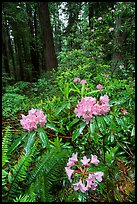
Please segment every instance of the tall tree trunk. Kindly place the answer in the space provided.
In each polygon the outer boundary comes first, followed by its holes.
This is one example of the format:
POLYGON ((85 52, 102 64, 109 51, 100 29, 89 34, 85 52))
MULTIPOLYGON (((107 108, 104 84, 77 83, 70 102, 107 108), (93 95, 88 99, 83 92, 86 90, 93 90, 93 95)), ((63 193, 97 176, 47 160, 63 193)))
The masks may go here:
POLYGON ((36 55, 35 62, 35 68, 40 75, 40 68, 39 61, 39 57, 38 42, 38 32, 37 31, 38 27, 37 29, 38 25, 38 20, 37 19, 38 15, 36 14, 38 14, 37 9, 37 5, 36 3, 34 10, 35 8, 34 15, 34 22, 35 36, 35 57, 36 55))
POLYGON ((120 25, 121 27, 122 25, 121 17, 119 15, 116 19, 116 26, 114 32, 114 36, 113 45, 114 43, 112 58, 112 67, 113 73, 116 69, 117 63, 121 61, 122 59, 122 47, 126 38, 127 34, 126 32, 121 32, 119 29, 120 25))
POLYGON ((43 34, 44 46, 44 59, 45 69, 48 73, 49 76, 49 71, 53 68, 57 68, 58 64, 57 65, 57 60, 55 52, 54 45, 53 36, 50 21, 50 16, 48 6, 48 2, 38 2, 39 12, 40 21, 43 34))
POLYGON ((9 52, 7 39, 8 35, 7 37, 5 29, 3 26, 2 31, 2 50, 3 64, 3 68, 8 75, 10 76, 10 72, 9 57, 9 52))
POLYGON ((37 56, 36 50, 35 37, 36 31, 34 26, 36 26, 35 17, 35 16, 36 15, 34 11, 34 18, 33 18, 32 13, 32 9, 30 3, 26 3, 26 7, 28 15, 28 27, 29 25, 31 39, 30 40, 30 51, 31 55, 32 71, 32 77, 34 81, 36 79, 38 74, 39 74, 39 67, 37 61, 38 61, 37 56), (32 19, 34 19, 34 22, 31 20, 32 19))
POLYGON ((93 26, 91 19, 93 18, 94 12, 93 7, 93 3, 89 2, 88 1, 89 11, 89 26, 92 30, 93 26))

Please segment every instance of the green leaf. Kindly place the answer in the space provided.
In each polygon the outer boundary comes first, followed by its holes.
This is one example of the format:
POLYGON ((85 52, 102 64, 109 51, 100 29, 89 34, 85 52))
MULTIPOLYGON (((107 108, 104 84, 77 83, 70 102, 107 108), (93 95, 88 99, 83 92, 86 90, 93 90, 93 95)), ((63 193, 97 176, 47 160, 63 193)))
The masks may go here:
POLYGON ((80 134, 81 134, 86 125, 86 122, 82 122, 81 121, 79 130, 80 134))
POLYGON ((85 122, 81 122, 79 128, 73 131, 72 137, 72 141, 76 140, 79 135, 82 134, 83 129, 85 128, 86 124, 85 122))
POLYGON ((94 134, 96 128, 96 124, 95 123, 97 122, 93 121, 95 122, 90 122, 90 127, 89 125, 90 129, 91 134, 94 134))
POLYGON ((135 127, 133 126, 131 134, 131 136, 135 136, 135 127))
POLYGON ((85 84, 83 82, 82 84, 81 93, 81 97, 83 97, 85 88, 85 84))
POLYGON ((40 140, 41 140, 42 147, 44 148, 49 146, 49 140, 46 133, 42 128, 38 128, 37 130, 38 130, 40 140))
POLYGON ((124 121, 120 118, 115 117, 116 121, 117 121, 118 125, 122 126, 121 127, 126 129, 126 127, 124 121))
POLYGON ((74 130, 72 136, 72 141, 76 140, 77 138, 80 134, 79 130, 74 130))
POLYGON ((114 135, 109 135, 108 138, 108 142, 109 140, 112 144, 114 140, 114 135))
POLYGON ((99 129, 100 130, 102 134, 106 134, 107 130, 106 129, 106 124, 103 118, 103 116, 96 116, 97 122, 99 129))
POLYGON ((111 115, 105 115, 104 118, 105 121, 109 126, 113 118, 111 115))
POLYGON ((69 93, 69 85, 70 84, 66 83, 64 89, 64 93, 66 98, 68 99, 69 93))
POLYGON ((56 116, 64 109, 68 106, 68 104, 64 104, 56 110, 55 114, 56 116))
POLYGON ((53 124, 52 123, 48 123, 47 122, 46 127, 55 131, 56 132, 63 132, 53 124))
POLYGON ((73 121, 72 120, 68 126, 66 126, 67 130, 70 130, 71 127, 79 121, 79 119, 78 118, 74 118, 73 121))
POLYGON ((88 95, 92 95, 91 94, 99 92, 101 90, 93 90, 93 91, 87 93, 88 95))
POLYGON ((28 133, 26 133, 28 132, 24 133, 21 137, 16 140, 15 141, 9 149, 7 153, 8 154, 9 154, 14 151, 25 138, 28 133))
POLYGON ((25 145, 24 150, 25 154, 29 154, 32 146, 33 146, 34 142, 34 137, 36 133, 37 132, 31 132, 30 131, 29 136, 26 146, 25 145))

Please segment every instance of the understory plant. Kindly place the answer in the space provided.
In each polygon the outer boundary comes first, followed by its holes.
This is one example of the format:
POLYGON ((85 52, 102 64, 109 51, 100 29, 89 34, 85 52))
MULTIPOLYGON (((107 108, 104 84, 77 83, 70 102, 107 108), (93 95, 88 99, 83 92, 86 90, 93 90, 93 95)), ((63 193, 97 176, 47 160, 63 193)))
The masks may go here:
POLYGON ((54 186, 60 186, 62 182, 62 177, 66 159, 68 154, 67 148, 63 144, 57 137, 53 142, 50 142, 45 131, 41 127, 37 127, 39 122, 42 127, 45 123, 46 119, 42 111, 42 110, 31 109, 29 113, 28 118, 23 115, 23 119, 21 121, 23 128, 27 129, 28 133, 26 132, 11 145, 10 140, 10 130, 7 126, 6 132, 4 133, 2 147, 3 147, 2 158, 2 168, 3 166, 2 175, 3 199, 3 201, 14 202, 12 201, 19 202, 24 201, 33 202, 38 201, 45 202, 54 201, 56 196, 54 193, 54 186), (10 161, 10 155, 14 153, 14 150, 22 143, 23 147, 22 152, 18 156, 17 160, 13 166, 11 166, 10 161), (44 116, 44 122, 42 120, 44 116), (25 141, 25 143, 22 142, 25 141))

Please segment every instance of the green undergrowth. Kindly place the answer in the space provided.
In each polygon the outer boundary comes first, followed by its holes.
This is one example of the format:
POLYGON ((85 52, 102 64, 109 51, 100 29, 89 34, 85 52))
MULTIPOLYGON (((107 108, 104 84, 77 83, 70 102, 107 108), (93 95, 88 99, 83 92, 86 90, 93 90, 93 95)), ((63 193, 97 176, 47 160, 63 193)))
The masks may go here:
MULTIPOLYGON (((98 201, 98 198, 105 201, 113 201, 134 200, 134 187, 135 147, 135 119, 134 115, 135 107, 135 89, 134 79, 130 76, 126 78, 111 76, 110 65, 97 64, 95 68, 101 71, 93 74, 89 66, 78 66, 74 69, 69 67, 63 68, 59 67, 58 71, 54 70, 50 72, 50 79, 47 79, 46 74, 35 83, 23 82, 18 82, 12 86, 6 86, 3 90, 2 102, 3 130, 4 145, 3 154, 3 190, 4 196, 3 200, 7 201, 26 201, 30 202, 41 201, 70 202, 74 201, 78 202, 83 201, 98 201), (102 170, 105 174, 103 182, 96 191, 94 195, 90 191, 86 196, 82 195, 78 192, 74 192, 70 185, 64 172, 65 163, 61 165, 59 158, 65 162, 68 157, 66 152, 59 154, 53 158, 53 166, 51 166, 51 171, 47 169, 42 169, 46 158, 50 165, 51 160, 49 159, 50 155, 54 155, 51 145, 49 150, 47 146, 47 142, 56 144, 69 151, 68 156, 75 152, 79 152, 77 154, 90 156, 90 154, 96 154, 100 161, 102 170), (42 109, 47 117, 47 122, 43 128, 44 133, 42 133, 47 139, 42 140, 42 135, 40 136, 42 143, 39 141, 34 148, 30 149, 30 153, 27 157, 24 153, 24 145, 27 145, 26 136, 20 124, 21 114, 26 115, 31 108, 42 109), (110 100, 110 110, 105 116, 94 116, 91 122, 87 125, 81 118, 77 118, 74 112, 78 102, 84 97, 89 96, 96 97, 99 101, 99 97, 107 94, 110 100), (86 80, 86 84, 74 83, 73 80, 76 77, 86 80), (59 172, 63 172, 60 181, 56 180, 59 172), (54 176, 53 170, 57 164, 59 168, 54 176), (96 87, 99 83, 103 86, 102 90, 98 90, 96 87), (123 114, 121 110, 126 110, 128 114, 123 114), (121 174, 120 171, 126 172, 125 177, 121 174), (57 137, 61 139, 61 143, 56 141, 57 137), (19 177, 13 177, 20 171, 19 177), (118 161, 122 167, 119 169, 118 161), (50 184, 50 178, 54 182, 50 184), (46 185, 50 186, 46 190, 46 185), (110 76, 105 77, 106 73, 110 76), (130 171, 125 170, 128 167, 130 171), (10 125, 10 129, 6 128, 10 125), (44 170, 45 174, 42 173, 44 170)), ((28 148, 31 148, 32 140, 28 140, 28 148)))

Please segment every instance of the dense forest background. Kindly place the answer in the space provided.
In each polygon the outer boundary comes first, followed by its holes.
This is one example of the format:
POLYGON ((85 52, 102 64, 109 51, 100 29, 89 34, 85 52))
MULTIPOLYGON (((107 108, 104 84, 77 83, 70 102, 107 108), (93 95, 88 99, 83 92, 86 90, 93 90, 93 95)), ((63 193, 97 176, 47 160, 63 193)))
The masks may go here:
POLYGON ((2 202, 135 202, 135 197, 135 2, 2 2, 2 202))
POLYGON ((126 73, 134 76, 134 69, 135 37, 134 39, 135 29, 134 2, 124 2, 126 3, 118 2, 117 3, 111 2, 53 2, 46 3, 32 2, 6 2, 2 4, 2 65, 3 81, 7 78, 12 81, 28 81, 32 82, 37 80, 43 73, 48 71, 53 68, 57 69, 58 65, 62 58, 63 52, 68 53, 73 50, 81 51, 81 56, 83 54, 92 61, 92 57, 102 57, 98 60, 104 60, 106 64, 112 63, 112 72, 117 71, 118 66, 121 62, 125 64, 126 73), (94 20, 103 15, 103 20, 100 21, 94 20), (109 28, 115 28, 114 31, 109 32, 109 28), (99 24, 99 29, 97 29, 97 24, 99 24), (116 9, 116 13, 112 11, 116 9), (120 11, 122 6, 122 12, 120 11), (94 33, 91 31, 94 29, 94 33))

